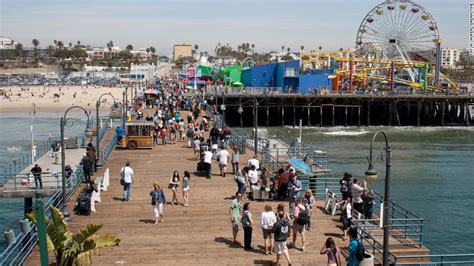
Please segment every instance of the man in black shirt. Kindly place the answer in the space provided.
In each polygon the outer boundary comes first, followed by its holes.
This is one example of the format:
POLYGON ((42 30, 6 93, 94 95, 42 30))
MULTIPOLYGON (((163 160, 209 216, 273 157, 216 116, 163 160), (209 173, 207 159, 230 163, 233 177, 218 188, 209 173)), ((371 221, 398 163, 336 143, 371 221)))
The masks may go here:
POLYGON ((40 188, 43 188, 42 181, 42 176, 41 178, 42 170, 37 163, 31 170, 32 175, 33 174, 35 180, 35 184, 37 188, 38 186, 38 182, 40 188))

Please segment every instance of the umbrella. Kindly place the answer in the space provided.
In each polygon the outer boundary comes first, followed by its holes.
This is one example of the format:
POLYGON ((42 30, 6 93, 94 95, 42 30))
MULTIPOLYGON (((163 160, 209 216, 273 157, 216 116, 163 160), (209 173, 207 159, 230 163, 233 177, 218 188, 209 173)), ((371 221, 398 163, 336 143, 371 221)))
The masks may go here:
POLYGON ((313 176, 313 174, 311 168, 307 163, 302 161, 295 157, 290 157, 287 159, 289 163, 290 163, 298 170, 309 176, 313 176))
POLYGON ((186 89, 193 89, 193 87, 191 86, 186 86, 186 89))
POLYGON ((244 83, 238 82, 232 82, 232 86, 242 86, 243 84, 244 83))
POLYGON ((152 94, 156 95, 160 93, 156 90, 154 89, 148 89, 143 93, 148 94, 152 94))

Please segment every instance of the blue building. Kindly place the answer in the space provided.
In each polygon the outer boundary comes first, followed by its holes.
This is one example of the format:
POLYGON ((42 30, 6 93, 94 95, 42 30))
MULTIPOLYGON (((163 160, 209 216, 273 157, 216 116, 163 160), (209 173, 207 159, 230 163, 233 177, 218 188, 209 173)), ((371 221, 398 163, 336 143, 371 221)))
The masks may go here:
POLYGON ((242 71, 242 83, 247 87, 259 88, 262 87, 273 87, 282 88, 282 92, 289 92, 305 94, 316 92, 322 89, 328 89, 328 93, 332 91, 333 83, 332 78, 334 77, 332 69, 312 70, 307 73, 303 74, 300 73, 300 60, 291 60, 293 61, 288 61, 257 66, 242 71))

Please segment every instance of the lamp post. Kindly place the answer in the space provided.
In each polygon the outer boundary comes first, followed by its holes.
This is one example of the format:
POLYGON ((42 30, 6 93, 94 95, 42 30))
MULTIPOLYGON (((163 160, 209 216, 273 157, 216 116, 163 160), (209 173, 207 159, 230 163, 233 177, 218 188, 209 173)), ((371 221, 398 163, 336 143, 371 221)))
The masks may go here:
POLYGON ((114 103, 112 104, 116 105, 116 101, 114 96, 110 93, 105 93, 101 95, 100 95, 96 103, 96 128, 97 132, 96 141, 96 146, 97 162, 100 158, 100 151, 99 147, 100 143, 99 133, 100 133, 99 114, 100 101, 102 97, 107 95, 112 97, 114 101, 114 103))
POLYGON ((225 102, 225 96, 223 92, 222 97, 222 105, 220 106, 222 113, 222 119, 221 128, 224 129, 225 119, 225 113, 226 109, 225 102))
POLYGON ((254 123, 254 155, 257 156, 258 142, 257 131, 258 133, 258 102, 254 96, 254 108, 255 112, 254 123))
POLYGON ((389 227, 389 217, 390 187, 390 179, 391 157, 391 148, 388 142, 387 137, 384 131, 380 130, 375 133, 372 139, 370 146, 370 155, 368 159, 369 163, 367 171, 365 172, 366 178, 366 183, 373 183, 377 181, 378 177, 377 172, 374 167, 373 144, 376 138, 379 133, 383 135, 385 140, 385 160, 386 170, 384 195, 383 204, 383 266, 389 266, 389 227))
POLYGON ((89 115, 87 111, 87 110, 82 107, 78 106, 70 106, 65 112, 63 116, 60 120, 60 134, 61 140, 60 138, 61 150, 61 166, 62 182, 63 202, 63 206, 62 210, 65 218, 67 219, 70 215, 70 214, 67 209, 67 199, 66 201, 67 195, 66 181, 65 166, 65 155, 64 134, 64 129, 66 122, 66 118, 69 111, 76 108, 83 110, 87 117, 87 122, 86 131, 89 126, 89 115))
POLYGON ((127 91, 128 87, 124 87, 126 88, 123 91, 123 96, 122 113, 122 127, 125 131, 125 125, 127 114, 126 115, 127 105, 127 98, 126 100, 127 95, 127 91))

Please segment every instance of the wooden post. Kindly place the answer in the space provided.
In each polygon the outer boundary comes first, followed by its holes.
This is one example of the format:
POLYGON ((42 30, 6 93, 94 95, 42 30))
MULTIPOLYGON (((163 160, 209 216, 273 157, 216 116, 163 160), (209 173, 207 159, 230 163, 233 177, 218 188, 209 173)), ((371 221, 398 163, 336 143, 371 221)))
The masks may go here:
POLYGON ((464 112, 465 126, 470 126, 470 120, 469 107, 468 103, 463 103, 464 108, 464 112))
POLYGON ((441 104, 441 126, 445 126, 445 116, 446 102, 444 99, 441 104))
POLYGON ((417 102, 417 126, 419 127, 421 124, 420 117, 421 119, 420 115, 422 114, 420 114, 422 106, 421 107, 421 102, 419 99, 417 102))
POLYGON ((335 107, 333 103, 332 108, 332 125, 334 128, 335 124, 335 107))
POLYGON ((282 118, 281 122, 281 126, 284 127, 284 120, 285 122, 284 116, 284 112, 285 114, 284 109, 284 105, 282 104, 280 108, 281 108, 281 120, 282 118))
POLYGON ((308 119, 307 126, 310 127, 311 125, 310 112, 311 108, 309 105, 307 108, 307 115, 308 119))
POLYGON ((270 116, 269 113, 270 115, 268 103, 267 101, 266 114, 266 126, 269 127, 270 120, 270 116))
POLYGON ((361 102, 358 107, 358 127, 362 126, 361 125, 361 102))
POLYGON ((323 107, 322 103, 319 107, 320 111, 320 127, 323 127, 323 107))
POLYGON ((391 126, 392 125, 393 113, 393 104, 391 103, 389 103, 389 117, 388 126, 391 126))
POLYGON ((370 121, 371 105, 372 99, 368 99, 367 106, 367 126, 370 126, 370 121))
POLYGON ((346 104, 345 109, 345 127, 347 127, 348 123, 348 108, 346 104))
POLYGON ((399 118, 398 107, 398 101, 397 99, 394 103, 394 108, 397 124, 397 126, 401 126, 400 117, 399 118))

